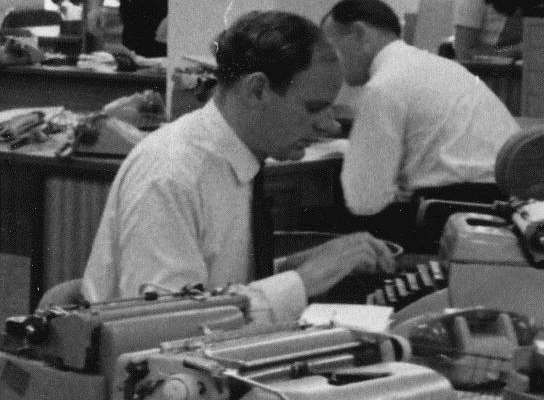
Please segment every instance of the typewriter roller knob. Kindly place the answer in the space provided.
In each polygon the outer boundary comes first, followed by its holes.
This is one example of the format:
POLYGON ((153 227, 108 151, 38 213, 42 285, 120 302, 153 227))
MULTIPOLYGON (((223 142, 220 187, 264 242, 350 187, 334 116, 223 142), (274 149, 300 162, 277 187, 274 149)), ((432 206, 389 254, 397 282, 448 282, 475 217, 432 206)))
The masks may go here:
POLYGON ((186 374, 180 373, 168 377, 164 382, 161 389, 160 398, 162 400, 201 400, 202 398, 211 399, 222 399, 211 381, 205 382, 209 379, 200 379, 198 375, 186 374))
POLYGON ((164 383, 161 390, 161 400, 197 400, 199 395, 199 389, 198 384, 195 378, 186 374, 176 374, 167 378, 164 383))

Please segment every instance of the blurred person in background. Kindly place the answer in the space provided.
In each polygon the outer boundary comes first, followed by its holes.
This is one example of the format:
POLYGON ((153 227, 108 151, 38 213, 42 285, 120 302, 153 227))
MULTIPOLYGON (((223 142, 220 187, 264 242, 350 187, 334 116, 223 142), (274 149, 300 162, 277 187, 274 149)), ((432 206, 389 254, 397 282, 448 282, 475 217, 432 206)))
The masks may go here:
MULTIPOLYGON (((121 38, 123 46, 132 51, 138 55, 146 57, 165 57, 167 54, 166 35, 168 6, 168 0, 119 0, 119 15, 122 26, 121 38)), ((103 42, 104 31, 109 28, 106 20, 105 20, 107 13, 103 12, 104 0, 89 0, 88 7, 88 31, 97 38, 98 43, 97 47, 101 47, 100 42, 103 42)))
POLYGON ((401 243, 409 251, 420 251, 419 244, 431 246, 431 240, 416 242, 415 228, 416 200, 420 197, 467 201, 491 202, 503 196, 494 182, 494 165, 496 156, 504 141, 519 130, 519 126, 501 100, 480 80, 456 62, 409 45, 401 39, 401 29, 399 21, 392 9, 380 0, 342 0, 322 19, 322 28, 339 55, 347 84, 357 89, 352 106, 356 113, 344 159, 341 180, 347 206, 354 215, 366 216, 363 225, 374 235, 401 243))
POLYGON ((454 49, 456 58, 460 60, 471 60, 475 55, 504 56, 517 58, 521 57, 521 45, 523 33, 522 25, 523 7, 526 1, 521 0, 455 0, 454 23, 455 28, 454 37, 454 49))

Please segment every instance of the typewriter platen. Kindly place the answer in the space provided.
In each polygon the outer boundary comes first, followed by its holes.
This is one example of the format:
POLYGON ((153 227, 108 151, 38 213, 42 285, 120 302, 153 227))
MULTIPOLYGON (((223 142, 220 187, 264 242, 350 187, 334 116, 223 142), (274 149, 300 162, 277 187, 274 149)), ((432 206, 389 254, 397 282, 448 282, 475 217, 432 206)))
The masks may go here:
MULTIPOLYGON (((458 281, 460 273, 469 275, 473 271, 485 269, 491 271, 489 278, 497 281, 499 273, 506 276, 508 270, 516 270, 512 274, 536 275, 535 269, 530 267, 542 268, 544 264, 544 202, 531 200, 523 201, 512 200, 510 203, 498 202, 494 205, 474 205, 481 211, 488 210, 489 214, 470 212, 454 213, 448 218, 440 241, 439 254, 429 257, 428 261, 415 263, 399 270, 395 275, 382 275, 378 288, 368 294, 365 303, 391 306, 397 310, 434 291, 448 287, 452 274, 458 281)), ((429 207, 462 206, 467 209, 471 203, 450 204, 451 202, 439 200, 430 200, 429 207)), ((466 303, 462 302, 462 307, 467 307, 466 303)))

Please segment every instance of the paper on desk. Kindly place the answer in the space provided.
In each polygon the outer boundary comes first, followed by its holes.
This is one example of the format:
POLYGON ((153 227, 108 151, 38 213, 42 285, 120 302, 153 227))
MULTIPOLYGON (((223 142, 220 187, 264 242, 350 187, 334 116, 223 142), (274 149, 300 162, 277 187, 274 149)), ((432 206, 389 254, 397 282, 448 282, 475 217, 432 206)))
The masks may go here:
MULTIPOLYGON (((349 139, 326 139, 324 140, 313 144, 305 149, 305 155, 300 161, 313 161, 334 158, 342 158, 349 146, 349 139)), ((291 161, 279 161, 270 157, 266 159, 266 164, 285 164, 293 162, 291 161)))
POLYGON ((300 322, 304 324, 319 325, 327 325, 331 324, 335 326, 362 330, 374 332, 383 332, 387 330, 389 326, 391 316, 393 312, 393 308, 384 306, 370 305, 346 304, 318 303, 312 303, 305 309, 300 318, 300 322))
POLYGON ((305 154, 303 158, 304 161, 309 161, 322 159, 327 158, 336 157, 340 157, 346 152, 349 145, 348 139, 332 139, 326 140, 313 144, 305 149, 305 154))

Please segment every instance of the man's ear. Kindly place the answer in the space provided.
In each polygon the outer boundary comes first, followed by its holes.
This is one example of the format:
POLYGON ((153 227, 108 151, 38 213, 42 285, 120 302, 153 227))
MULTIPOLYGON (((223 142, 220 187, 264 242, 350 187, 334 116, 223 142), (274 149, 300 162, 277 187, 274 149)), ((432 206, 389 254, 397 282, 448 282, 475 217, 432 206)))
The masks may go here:
POLYGON ((243 77, 241 83, 241 93, 246 104, 251 107, 258 107, 266 103, 268 99, 268 94, 270 89, 269 85, 269 81, 265 74, 261 72, 254 72, 256 73, 249 74, 243 77))
POLYGON ((354 35, 355 39, 361 42, 365 40, 367 35, 368 35, 368 31, 367 27, 364 22, 360 21, 354 21, 350 26, 351 30, 351 34, 354 35))

